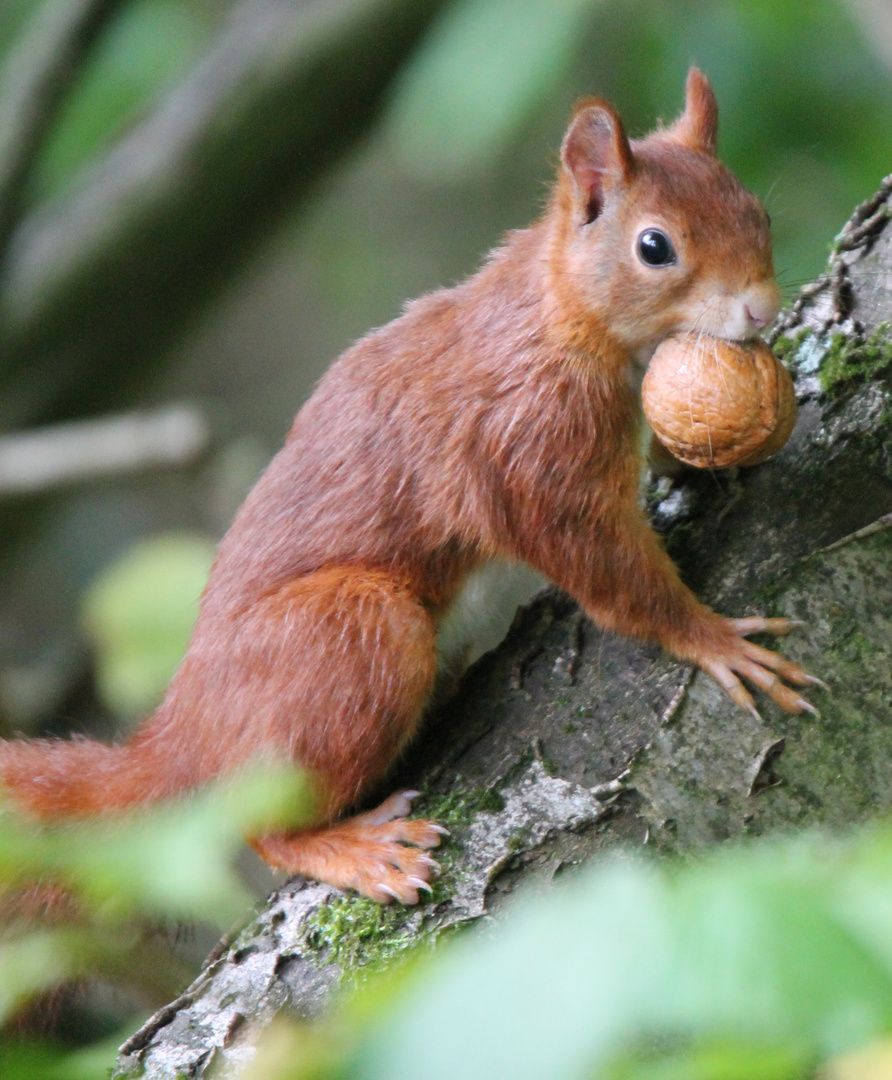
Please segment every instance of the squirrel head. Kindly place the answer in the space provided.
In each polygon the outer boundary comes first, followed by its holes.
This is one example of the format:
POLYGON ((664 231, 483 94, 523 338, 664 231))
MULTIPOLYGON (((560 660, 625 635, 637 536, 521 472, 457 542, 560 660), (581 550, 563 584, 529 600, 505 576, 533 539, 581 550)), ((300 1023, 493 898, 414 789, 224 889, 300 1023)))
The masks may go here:
POLYGON ((751 339, 774 319, 780 308, 780 294, 774 276, 769 219, 761 204, 716 157, 718 109, 708 78, 692 66, 687 77, 685 110, 673 124, 639 140, 629 140, 618 113, 607 102, 589 98, 578 104, 563 141, 560 172, 550 216, 554 231, 551 258, 552 280, 562 306, 584 314, 635 353, 645 354, 671 333, 690 331, 735 341, 751 339))

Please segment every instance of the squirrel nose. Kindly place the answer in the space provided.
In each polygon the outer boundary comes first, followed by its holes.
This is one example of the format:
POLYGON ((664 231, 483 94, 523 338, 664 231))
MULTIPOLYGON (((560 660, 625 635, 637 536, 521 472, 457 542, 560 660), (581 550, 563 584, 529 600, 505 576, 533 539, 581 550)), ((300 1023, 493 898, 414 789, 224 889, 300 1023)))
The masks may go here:
POLYGON ((761 329, 766 325, 768 320, 760 315, 753 312, 749 304, 745 305, 745 313, 748 320, 756 329, 761 329))
POLYGON ((776 285, 773 282, 750 288, 744 302, 744 313, 750 324, 757 330, 761 330, 775 319, 781 307, 780 294, 776 285))

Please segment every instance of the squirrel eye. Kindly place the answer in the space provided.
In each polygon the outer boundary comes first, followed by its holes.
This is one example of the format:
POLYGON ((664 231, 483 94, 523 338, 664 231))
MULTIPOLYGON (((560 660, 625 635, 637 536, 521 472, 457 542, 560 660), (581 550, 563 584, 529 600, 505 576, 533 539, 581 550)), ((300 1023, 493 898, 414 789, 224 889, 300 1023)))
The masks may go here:
POLYGON ((643 263, 649 266, 657 267, 673 265, 677 259, 676 253, 670 239, 662 230, 651 228, 644 231, 638 239, 638 253, 643 263))

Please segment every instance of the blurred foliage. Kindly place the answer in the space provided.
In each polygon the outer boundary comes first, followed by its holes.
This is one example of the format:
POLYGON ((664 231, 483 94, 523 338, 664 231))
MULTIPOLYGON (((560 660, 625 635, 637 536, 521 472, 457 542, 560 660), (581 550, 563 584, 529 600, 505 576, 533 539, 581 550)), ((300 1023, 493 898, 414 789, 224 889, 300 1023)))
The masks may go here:
POLYGON ((185 533, 167 533, 139 542, 106 568, 90 586, 84 598, 84 624, 95 654, 97 685, 106 706, 124 717, 145 713, 157 704, 185 651, 197 613, 199 597, 206 582, 215 551, 215 543, 203 536, 185 533))
MULTIPOLYGON (((246 834, 298 826, 312 814, 308 788, 293 770, 279 771, 257 766, 235 780, 204 791, 184 802, 100 821, 38 827, 7 812, 0 815, 0 910, 4 914, 0 941, 0 1026, 16 1018, 23 1008, 70 981, 93 978, 137 992, 137 996, 158 1004, 174 996, 190 972, 175 957, 160 928, 197 920, 220 927, 247 916, 252 898, 232 864, 246 834)), ((78 1077, 105 1077, 121 1035, 112 1046, 103 1041, 70 1054, 61 1046, 28 1037, 13 1027, 0 1034, 0 1076, 73 1080, 78 1077)))
MULTIPOLYGON (((822 834, 736 845, 689 862, 665 864, 615 857, 575 873, 550 893, 520 895, 497 923, 471 929, 385 973, 376 973, 316 1024, 280 1022, 269 1031, 241 1080, 447 1080, 509 1076, 518 1080, 776 1080, 880 1080, 892 1060, 892 831, 886 825, 862 829, 846 839, 822 834)), ((27 1000, 74 976, 158 984, 159 947, 146 939, 146 924, 185 918, 230 919, 248 902, 229 865, 239 832, 302 819, 301 795, 287 779, 258 774, 230 787, 131 820, 34 832, 7 817, 0 820, 0 897, 39 872, 44 883, 64 881, 78 901, 77 918, 41 929, 27 919, 8 924, 0 943, 0 1016, 11 1017, 27 1000)), ((5 1078, 102 1077, 112 1057, 107 1040, 71 1054, 45 1041, 28 1042, 19 1035, 0 1039, 0 1067, 5 1078)))
POLYGON ((438 953, 368 987, 316 1028, 282 1026, 271 1033, 259 1059, 242 1080, 415 1080, 484 1080, 509 1076, 517 1080, 804 1080, 825 1066, 824 1078, 848 1076, 864 1049, 889 1068, 892 1025, 892 831, 885 825, 843 840, 822 835, 753 844, 715 852, 694 863, 661 865, 618 857, 581 872, 563 888, 519 899, 501 924, 468 932, 438 953))
POLYGON ((262 828, 283 828, 301 823, 311 815, 308 790, 291 769, 257 765, 238 777, 202 791, 184 804, 161 805, 130 814, 37 828, 11 813, 2 819, 3 841, 0 847, 0 879, 6 888, 25 887, 29 882, 61 879, 73 887, 78 898, 105 916, 120 918, 135 915, 180 919, 201 918, 215 922, 236 918, 250 903, 250 895, 233 874, 229 861, 246 834, 254 835, 262 828))
POLYGON ((0 1074, 6 1080, 106 1080, 117 1047, 129 1033, 122 1029, 120 1033, 98 1041, 78 1051, 63 1052, 59 1046, 49 1041, 44 1042, 14 1043, 0 1044, 0 1074))

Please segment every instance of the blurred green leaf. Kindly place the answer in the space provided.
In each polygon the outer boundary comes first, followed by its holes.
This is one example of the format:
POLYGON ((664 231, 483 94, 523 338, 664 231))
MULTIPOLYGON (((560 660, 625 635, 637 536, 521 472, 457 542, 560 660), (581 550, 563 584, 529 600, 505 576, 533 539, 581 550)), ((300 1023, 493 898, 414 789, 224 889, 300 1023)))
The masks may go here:
POLYGON ((580 33, 599 3, 593 0, 456 0, 442 15, 403 74, 388 120, 397 153, 405 167, 418 176, 443 180, 484 169, 506 148, 519 126, 545 94, 559 84, 577 50, 580 33))
MULTIPOLYGON (((260 763, 229 783, 220 783, 186 800, 133 814, 59 827, 38 827, 8 812, 0 815, 0 898, 5 906, 0 941, 0 1026, 17 1012, 56 987, 90 975, 140 987, 165 999, 190 973, 146 931, 160 922, 203 920, 212 925, 231 922, 249 912, 252 900, 234 868, 234 854, 243 844, 243 835, 304 824, 313 811, 306 780, 289 768, 275 769, 260 763), (60 924, 41 929, 36 911, 48 901, 51 921, 60 924)), ((111 1045, 97 1044, 70 1055, 38 1043, 19 1055, 0 1038, 0 1076, 45 1080, 81 1080, 103 1076, 115 1050, 111 1045)))
POLYGON ((814 1063, 863 1045, 892 1030, 892 965, 890 961, 888 906, 863 901, 872 883, 892 890, 892 850, 887 829, 859 835, 850 845, 823 837, 718 852, 692 866, 664 868, 619 859, 588 871, 555 895, 528 897, 497 930, 470 934, 436 957, 428 972, 399 990, 384 1019, 361 1016, 365 1034, 349 1074, 371 1080, 510 1077, 514 1080, 582 1077, 705 1080, 780 1080, 807 1075, 814 1063), (430 1042, 434 1029, 450 1033, 448 1039, 430 1042))
POLYGON ((678 1051, 664 1048, 617 1063, 600 1074, 604 1080, 802 1080, 812 1055, 791 1049, 724 1041, 712 1042, 678 1051))
POLYGON ((115 711, 127 716, 146 712, 157 703, 184 654, 197 613, 198 600, 206 582, 215 551, 214 543, 202 536, 185 533, 161 534, 137 544, 116 562, 105 569, 91 585, 83 601, 84 625, 96 651, 98 687, 106 703, 115 711))
POLYGON ((46 930, 0 941, 0 1025, 29 1000, 55 986, 63 979, 76 977, 81 973, 84 950, 83 936, 77 931, 65 928, 46 930))
POLYGON ((892 1039, 885 1038, 855 1052, 832 1060, 820 1074, 819 1080, 888 1080, 892 1074, 892 1039))
POLYGON ((652 988, 663 987, 668 959, 663 945, 668 933, 667 881, 654 868, 641 864, 617 862, 557 893, 518 905, 505 925, 486 937, 472 933, 436 957, 426 981, 410 988, 398 1005, 400 1040, 391 1024, 362 1047, 357 1076, 401 1080, 413 1071, 428 1078, 463 1076, 463 1080, 499 1076, 526 1078, 582 1076, 589 1062, 608 1059, 634 1031, 640 1015, 639 1005, 649 1001, 652 988), (421 1031, 450 1031, 450 1039, 438 1042, 435 1050, 423 1052, 421 1031))
MULTIPOLYGON (((59 1072, 61 1053, 59 1048, 52 1045, 30 1041, 25 1043, 15 1042, 0 1044, 0 1075, 5 1080, 70 1080, 65 1074, 59 1072)), ((91 1073, 77 1077, 76 1080, 92 1080, 102 1076, 102 1072, 97 1068, 91 1073)), ((113 1053, 106 1055, 106 1065, 113 1057, 113 1053)))
MULTIPOLYGON (((38 1072, 32 1068, 32 1072, 25 1074, 27 1080, 106 1080, 119 1048, 132 1032, 134 1026, 140 1023, 141 1017, 134 1017, 129 1028, 123 1027, 113 1037, 92 1043, 75 1052, 65 1052, 61 1046, 47 1062, 45 1072, 38 1072)), ((7 1074, 0 1072, 5 1080, 7 1074)))
POLYGON ((48 3, 55 0, 5 0, 0 6, 0 62, 5 62, 6 54, 16 46, 19 35, 30 19, 35 17, 36 13, 48 3))

